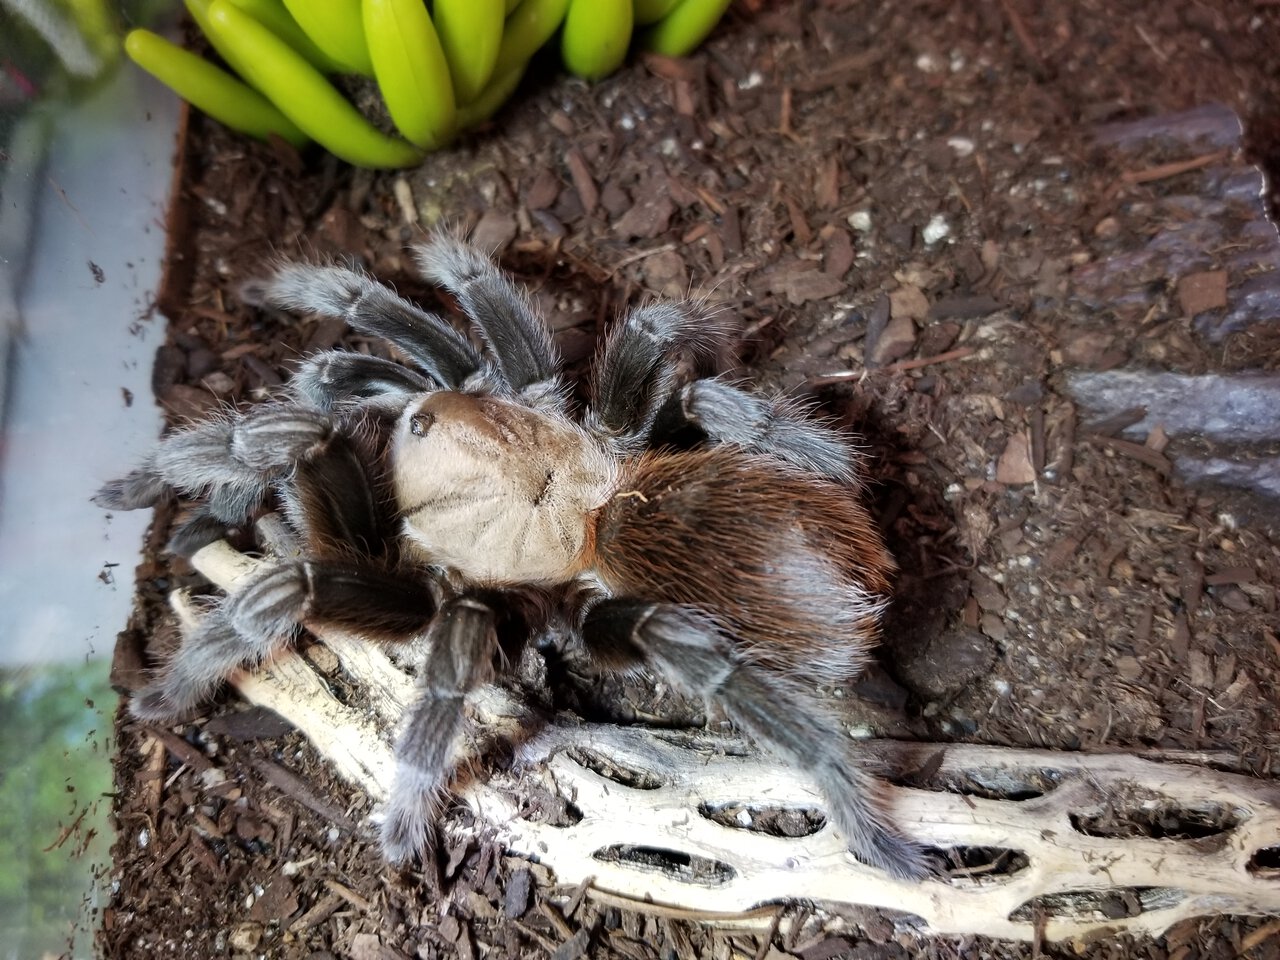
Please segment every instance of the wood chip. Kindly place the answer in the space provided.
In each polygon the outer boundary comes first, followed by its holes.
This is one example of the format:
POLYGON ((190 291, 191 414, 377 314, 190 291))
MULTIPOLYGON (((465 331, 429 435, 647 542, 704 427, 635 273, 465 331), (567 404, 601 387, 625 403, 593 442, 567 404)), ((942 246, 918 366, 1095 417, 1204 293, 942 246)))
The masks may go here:
POLYGON ((1102 442, 1116 451, 1145 463, 1163 475, 1169 475, 1172 471, 1172 463, 1161 454, 1141 444, 1110 437, 1102 437, 1102 442))
POLYGON ((502 251, 517 235, 518 229, 515 217, 511 213, 496 209, 488 209, 472 231, 470 242, 480 249, 492 254, 502 251))
POLYGON ((1033 483, 1037 477, 1031 457, 1031 446, 1025 434, 1019 433, 1009 438, 996 466, 996 481, 1009 485, 1021 485, 1033 483))
POLYGON ((268 782, 296 801, 319 815, 341 829, 350 832, 354 832, 355 826, 342 810, 321 799, 304 780, 282 766, 262 758, 252 760, 252 768, 268 782))
POLYGON ((652 239, 666 232, 676 209, 674 202, 665 192, 654 189, 642 189, 637 192, 640 198, 613 224, 613 231, 620 239, 631 240, 639 238, 652 239))
POLYGON ((928 307, 927 317, 930 321, 950 319, 975 319, 987 316, 1001 309, 1001 303, 990 295, 956 295, 942 298, 928 307))
POLYGON ((165 748, 179 760, 189 766, 199 774, 212 768, 213 764, 202 752, 181 738, 169 731, 160 728, 148 727, 149 732, 164 744, 165 748))
POLYGON ((1121 181, 1128 184, 1140 184, 1164 179, 1206 167, 1225 159, 1229 151, 1223 150, 1182 161, 1178 161, 1160 165, 1142 170, 1127 172, 1121 176, 1121 181))
POLYGON ((929 303, 927 298, 919 287, 907 284, 889 293, 890 305, 890 312, 892 317, 907 317, 913 320, 922 321, 927 318, 929 311, 929 303))
POLYGON ((1252 583, 1257 580, 1257 572, 1250 567, 1237 566, 1227 568, 1205 576, 1203 581, 1206 586, 1213 586, 1235 585, 1252 583))
POLYGON ((566 154, 566 161, 572 180, 585 215, 589 216, 594 212, 600 195, 585 159, 578 148, 573 148, 566 154))
POLYGON ((868 366, 881 367, 891 363, 908 354, 914 349, 917 337, 915 323, 909 315, 892 315, 882 332, 871 343, 869 337, 865 360, 868 366))
POLYGON ((1184 275, 1179 281, 1177 287, 1178 301, 1184 315, 1188 317, 1194 317, 1209 310, 1226 308, 1228 302, 1227 295, 1227 270, 1215 270, 1184 275))

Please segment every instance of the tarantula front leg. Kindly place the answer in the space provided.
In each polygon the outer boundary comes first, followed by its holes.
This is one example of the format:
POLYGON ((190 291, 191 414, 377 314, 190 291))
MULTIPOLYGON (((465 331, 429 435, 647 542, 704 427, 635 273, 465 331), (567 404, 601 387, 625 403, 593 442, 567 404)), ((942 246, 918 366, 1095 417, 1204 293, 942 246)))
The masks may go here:
POLYGON ((504 382, 534 405, 544 402, 557 408, 563 405, 558 375, 559 357, 548 328, 535 313, 527 298, 487 256, 446 234, 440 233, 415 249, 415 256, 424 278, 443 287, 455 296, 464 313, 474 323, 492 350, 504 382))
POLYGON ((395 641, 410 638, 422 632, 436 610, 436 600, 428 584, 418 577, 399 576, 354 563, 299 561, 261 567, 205 617, 197 629, 186 635, 159 678, 137 694, 130 709, 142 719, 161 720, 184 714, 210 697, 224 679, 237 670, 260 663, 290 643, 304 622, 337 626, 376 639, 395 641))
POLYGON ((829 806, 831 817, 858 859, 904 880, 920 880, 931 874, 929 861, 920 845, 899 833, 891 824, 879 800, 877 780, 855 767, 844 747, 846 736, 839 723, 795 682, 739 658, 728 635, 704 614, 692 607, 625 600, 606 600, 589 610, 583 625, 584 640, 606 665, 625 667, 647 662, 680 690, 721 703, 732 719, 750 735, 813 776, 829 806))
POLYGON ((435 386, 430 380, 399 363, 363 354, 334 350, 310 355, 295 371, 289 385, 291 391, 303 400, 326 412, 343 401, 407 397, 431 391, 435 386))
POLYGON ((445 388, 456 389, 483 366, 481 358, 469 342, 442 319, 419 308, 371 278, 356 271, 334 266, 287 264, 279 268, 273 276, 245 284, 241 289, 241 297, 248 303, 342 318, 355 330, 390 341, 416 362, 431 378, 445 388))
POLYGON ((807 418, 796 405, 744 391, 718 380, 700 379, 687 384, 670 398, 658 416, 654 431, 656 435, 671 434, 688 427, 698 428, 713 442, 731 444, 775 457, 802 469, 842 483, 858 482, 860 457, 856 448, 844 437, 820 422, 807 418))
POLYGON ((454 751, 464 724, 464 702, 467 694, 491 678, 496 642, 495 614, 480 600, 464 596, 447 602, 429 628, 427 658, 421 669, 418 700, 411 706, 395 746, 396 770, 381 831, 381 846, 388 861, 399 864, 425 851, 440 808, 442 796, 452 769, 454 751))
POLYGON ((273 479, 328 439, 333 428, 330 418, 321 412, 294 404, 272 404, 256 409, 248 414, 203 422, 165 437, 139 468, 123 478, 109 482, 93 497, 95 503, 107 509, 130 510, 156 505, 171 489, 207 498, 203 517, 211 516, 225 523, 241 523, 260 501, 273 479))

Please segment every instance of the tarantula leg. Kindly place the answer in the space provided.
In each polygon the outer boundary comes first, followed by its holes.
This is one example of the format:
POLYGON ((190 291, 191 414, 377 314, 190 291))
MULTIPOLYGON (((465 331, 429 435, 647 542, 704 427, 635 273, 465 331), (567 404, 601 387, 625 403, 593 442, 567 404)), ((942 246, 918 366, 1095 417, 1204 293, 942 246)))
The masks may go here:
POLYGON ((731 444, 775 457, 809 472, 816 473, 842 483, 853 483, 859 480, 860 453, 841 434, 806 416, 798 405, 753 394, 716 380, 700 379, 686 385, 662 408, 655 430, 655 434, 671 434, 691 426, 703 431, 713 442, 731 444))
POLYGON ((400 364, 380 358, 346 351, 323 351, 310 357, 297 368, 290 382, 290 388, 299 398, 323 411, 331 410, 338 403, 350 400, 405 396, 428 392, 436 386, 431 381, 400 364))
POLYGON ((202 548, 212 543, 225 538, 227 534, 227 523, 203 505, 194 510, 181 521, 171 535, 166 545, 166 551, 175 555, 189 558, 202 548))
POLYGON ((265 567, 250 576, 242 587, 207 614, 196 629, 185 635, 161 677, 142 690, 133 700, 130 710, 141 719, 161 720, 185 713, 207 699, 224 679, 235 670, 261 662, 292 639, 306 595, 307 574, 302 563, 265 567))
POLYGON ((725 326, 698 311, 691 304, 655 303, 634 310, 612 329, 598 358, 594 383, 594 402, 585 420, 589 426, 625 450, 645 445, 660 409, 674 388, 681 354, 687 352, 702 362, 723 352, 727 334, 725 326))
POLYGON ((280 267, 272 277, 248 283, 241 288, 241 296, 247 303, 343 318, 354 330, 391 341, 415 361, 435 381, 447 388, 456 388, 483 366, 479 355, 467 340, 438 316, 428 313, 397 295, 385 286, 358 272, 341 267, 289 264, 280 267))
POLYGON ((447 603, 428 630, 429 652, 421 672, 418 701, 409 708, 408 718, 396 742, 396 770, 381 831, 381 845, 387 859, 395 864, 411 859, 426 850, 450 773, 455 744, 463 728, 465 695, 490 678, 496 642, 495 615, 489 607, 476 599, 463 597, 447 603))
POLYGON ((353 547, 367 554, 385 541, 391 532, 376 502, 375 483, 366 460, 345 434, 335 434, 327 445, 297 464, 290 483, 281 485, 282 509, 290 524, 310 546, 312 553, 323 556, 349 554, 353 547))
POLYGON ((690 694, 716 700, 745 732, 814 777, 829 806, 831 818, 844 835, 854 856, 903 880, 923 880, 933 871, 921 845, 903 836, 891 825, 878 795, 879 785, 873 777, 856 767, 844 747, 847 737, 837 720, 794 681, 742 660, 735 654, 731 639, 712 621, 693 607, 608 599, 594 606, 585 619, 582 631, 590 649, 612 667, 625 667, 643 659, 677 687, 690 694))
POLYGON ((527 393, 529 389, 546 383, 552 396, 560 394, 557 378, 559 359, 548 328, 534 312, 526 297, 486 255, 445 234, 439 234, 415 248, 415 256, 424 278, 445 288, 456 297, 462 310, 478 328, 495 355, 500 373, 507 384, 518 392, 527 393))
POLYGON ((239 669, 257 665, 291 642, 303 621, 325 623, 383 641, 403 641, 421 633, 436 609, 436 599, 421 578, 391 575, 370 567, 332 562, 301 561, 262 566, 207 615, 196 630, 186 636, 159 679, 140 692, 131 709, 143 719, 162 719, 186 712, 208 698, 228 675, 239 669))
POLYGON ((153 505, 171 488, 189 494, 206 496, 206 513, 228 524, 242 521, 263 497, 273 476, 294 463, 328 438, 332 427, 327 415, 293 404, 275 404, 262 407, 244 416, 206 421, 163 438, 141 467, 123 479, 109 482, 94 496, 94 502, 109 509, 135 509, 153 505))

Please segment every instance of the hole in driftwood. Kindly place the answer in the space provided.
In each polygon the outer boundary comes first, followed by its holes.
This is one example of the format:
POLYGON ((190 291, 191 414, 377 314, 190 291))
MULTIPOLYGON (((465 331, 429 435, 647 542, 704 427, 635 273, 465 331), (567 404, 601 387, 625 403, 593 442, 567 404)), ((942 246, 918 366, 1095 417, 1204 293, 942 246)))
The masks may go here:
POLYGON ((1247 868, 1250 873, 1256 876, 1272 879, 1280 878, 1280 846, 1263 847, 1256 851, 1249 861, 1247 868))
POLYGON ((647 771, 626 767, 600 754, 579 748, 573 748, 566 751, 567 756, 582 767, 620 785, 642 790, 654 790, 663 786, 664 782, 660 777, 647 771))
POLYGON ((931 853, 938 858, 950 876, 959 879, 969 878, 974 879, 998 878, 1012 876, 1028 868, 1031 864, 1028 856, 1022 851, 1009 848, 978 846, 961 846, 941 849, 931 849, 931 853))
POLYGON ((741 803, 713 804, 704 803, 699 805, 698 812, 704 818, 724 826, 777 837, 795 838, 813 835, 822 830, 826 823, 826 816, 816 809, 749 805, 741 803))
POLYGON ((1130 791, 1126 796, 1110 800, 1102 809, 1088 814, 1072 813, 1069 818, 1075 830, 1089 836, 1107 838, 1127 838, 1136 837, 1178 840, 1201 840, 1226 834, 1239 825, 1242 816, 1224 804, 1209 802, 1194 806, 1182 804, 1160 795, 1143 791, 1130 791))
POLYGON ((1127 887, 1103 891, 1070 891, 1045 895, 1028 900, 1009 914, 1010 922, 1033 923, 1039 918, 1061 918, 1085 921, 1105 921, 1135 917, 1148 912, 1172 908, 1185 899, 1185 894, 1181 889, 1166 887, 1127 887))
POLYGON ((1024 801, 1042 796, 1056 789, 1064 779, 1062 771, 1050 768, 1011 768, 997 767, 941 772, 945 751, 938 750, 916 769, 888 777, 893 782, 901 786, 1007 801, 1024 801))
POLYGON ((544 788, 524 786, 519 811, 520 818, 530 822, 543 824, 554 827, 573 827, 582 821, 583 814, 580 808, 570 800, 544 788))
POLYGON ((720 861, 663 848, 621 844, 615 844, 596 850, 592 856, 599 862, 624 864, 653 872, 659 872, 683 882, 705 885, 722 885, 733 879, 737 873, 733 867, 720 861))

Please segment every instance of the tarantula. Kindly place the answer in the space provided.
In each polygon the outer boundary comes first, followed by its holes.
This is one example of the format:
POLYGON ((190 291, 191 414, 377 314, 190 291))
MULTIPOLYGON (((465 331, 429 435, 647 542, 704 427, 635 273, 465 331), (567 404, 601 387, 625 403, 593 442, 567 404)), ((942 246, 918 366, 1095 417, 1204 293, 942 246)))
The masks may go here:
POLYGON ((102 488, 96 501, 112 510, 152 506, 172 490, 201 499, 197 514, 176 536, 176 550, 191 550, 224 526, 243 523, 273 489, 299 542, 298 557, 262 569, 211 612, 131 706, 140 718, 164 719, 192 710, 234 670, 271 656, 304 625, 334 625, 382 642, 425 640, 419 695, 396 741, 397 769, 380 836, 387 859, 400 862, 424 851, 450 775, 447 757, 462 727, 464 697, 508 662, 499 647, 538 633, 558 615, 602 667, 627 671, 646 666, 680 690, 718 702, 744 731, 814 776, 854 856, 899 878, 924 878, 931 868, 922 846, 900 834, 885 814, 876 781, 850 758, 841 724, 808 690, 813 683, 846 681, 859 673, 876 636, 894 564, 857 493, 857 452, 843 436, 790 406, 712 379, 683 376, 689 356, 707 358, 725 333, 692 305, 660 302, 635 309, 609 333, 595 360, 591 405, 575 420, 550 334, 524 296, 488 257, 443 235, 415 249, 422 273, 453 296, 488 348, 484 352, 443 319, 420 309, 361 272, 335 266, 285 265, 241 293, 252 304, 344 318, 358 332, 387 340, 417 367, 349 351, 320 352, 301 363, 282 399, 183 429, 162 440, 137 471, 102 488), (663 440, 693 431, 701 442, 677 447, 663 440))

